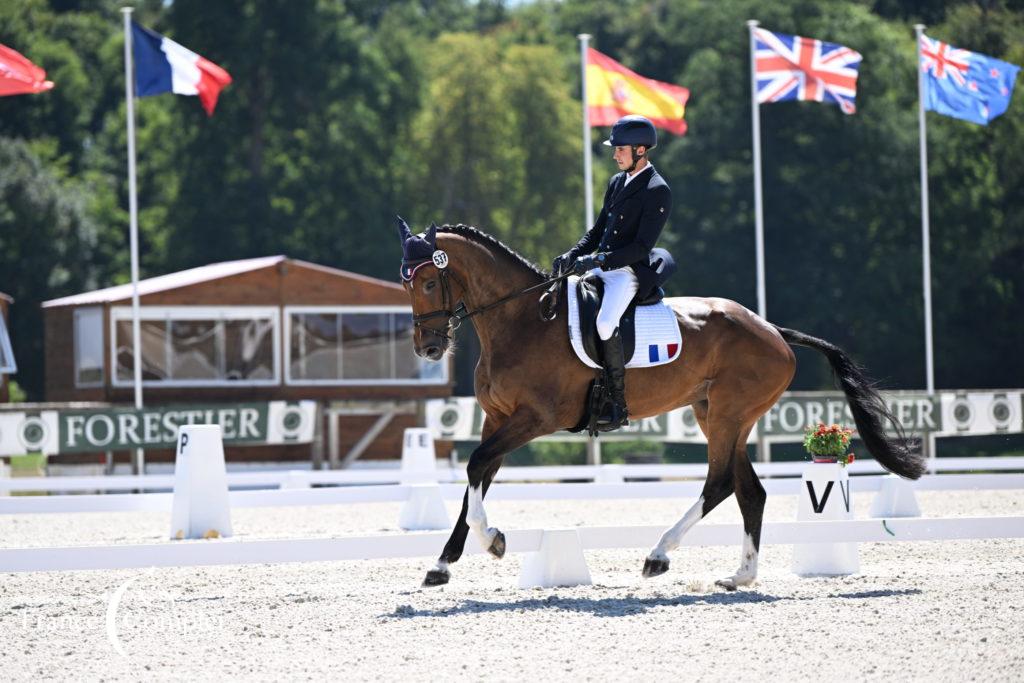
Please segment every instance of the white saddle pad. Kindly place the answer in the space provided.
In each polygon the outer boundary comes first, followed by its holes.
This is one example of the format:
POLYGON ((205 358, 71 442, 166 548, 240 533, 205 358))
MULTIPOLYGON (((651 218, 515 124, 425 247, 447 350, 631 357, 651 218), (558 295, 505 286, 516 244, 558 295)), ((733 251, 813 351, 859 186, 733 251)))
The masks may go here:
MULTIPOLYGON (((635 344, 633 357, 626 362, 626 368, 651 367, 671 362, 677 358, 681 351, 681 335, 678 322, 672 309, 663 302, 656 304, 636 308, 635 323, 635 344)), ((566 290, 568 309, 568 330, 571 344, 578 358, 586 365, 595 369, 601 367, 588 356, 584 348, 580 328, 580 316, 576 292, 577 276, 572 276, 567 281, 566 290)))

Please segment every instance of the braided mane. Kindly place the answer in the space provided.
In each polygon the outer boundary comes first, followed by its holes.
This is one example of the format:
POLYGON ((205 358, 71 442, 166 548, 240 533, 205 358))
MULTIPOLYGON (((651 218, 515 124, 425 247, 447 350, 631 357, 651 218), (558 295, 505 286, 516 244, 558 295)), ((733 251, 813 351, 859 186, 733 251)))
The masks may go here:
POLYGON ((502 252, 540 277, 546 278, 549 274, 508 246, 493 236, 474 227, 462 224, 446 225, 438 227, 438 233, 449 233, 460 236, 489 248, 502 252))

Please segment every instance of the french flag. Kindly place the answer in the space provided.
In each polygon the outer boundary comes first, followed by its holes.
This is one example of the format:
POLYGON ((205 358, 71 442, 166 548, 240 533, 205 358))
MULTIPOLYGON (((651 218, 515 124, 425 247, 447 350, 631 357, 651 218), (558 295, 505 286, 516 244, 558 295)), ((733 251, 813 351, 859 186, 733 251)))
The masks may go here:
POLYGON ((135 63, 136 96, 142 97, 168 92, 184 95, 198 95, 202 105, 208 115, 212 116, 220 91, 233 81, 224 69, 177 43, 132 21, 133 52, 135 63))
POLYGON ((668 344, 653 344, 649 345, 649 362, 653 363, 661 361, 666 361, 674 358, 680 346, 674 342, 668 344))

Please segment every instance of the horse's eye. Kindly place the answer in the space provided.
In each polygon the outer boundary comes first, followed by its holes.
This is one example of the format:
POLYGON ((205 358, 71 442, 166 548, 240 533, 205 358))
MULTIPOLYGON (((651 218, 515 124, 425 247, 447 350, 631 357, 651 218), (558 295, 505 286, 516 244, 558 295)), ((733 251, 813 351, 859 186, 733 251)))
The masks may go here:
POLYGON ((434 290, 436 286, 436 282, 433 280, 428 280, 424 285, 424 287, 425 291, 429 292, 434 290))

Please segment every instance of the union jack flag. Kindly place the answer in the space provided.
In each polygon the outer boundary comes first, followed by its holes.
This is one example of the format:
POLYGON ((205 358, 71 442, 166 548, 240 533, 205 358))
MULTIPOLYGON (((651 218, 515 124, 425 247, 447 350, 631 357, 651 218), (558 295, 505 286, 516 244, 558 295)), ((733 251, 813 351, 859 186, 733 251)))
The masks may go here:
POLYGON ((757 28, 755 32, 755 57, 757 84, 757 102, 762 103, 796 100, 818 101, 838 105, 845 114, 853 114, 855 109, 856 82, 862 55, 848 47, 815 39, 772 32, 757 28))
POLYGON ((920 47, 921 69, 927 73, 931 73, 938 81, 950 76, 960 87, 966 84, 971 52, 967 50, 959 49, 941 41, 931 39, 922 34, 920 47))

